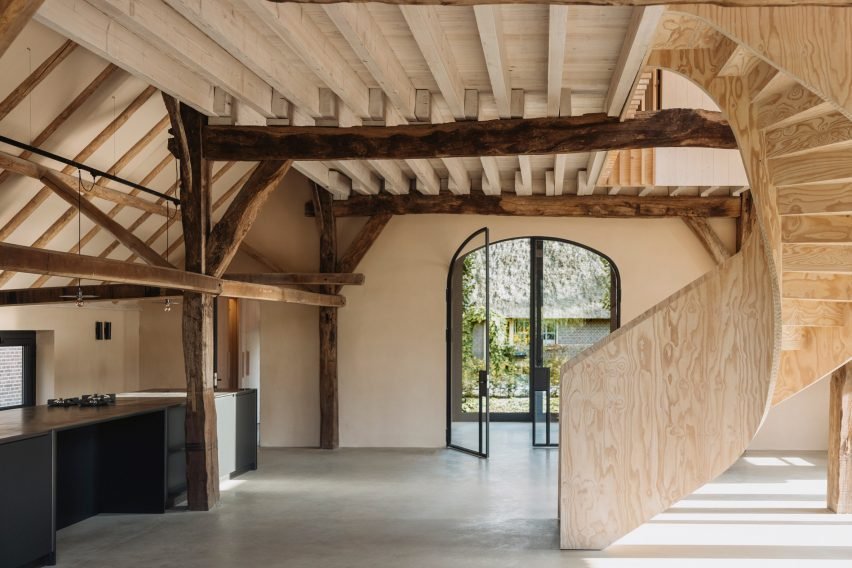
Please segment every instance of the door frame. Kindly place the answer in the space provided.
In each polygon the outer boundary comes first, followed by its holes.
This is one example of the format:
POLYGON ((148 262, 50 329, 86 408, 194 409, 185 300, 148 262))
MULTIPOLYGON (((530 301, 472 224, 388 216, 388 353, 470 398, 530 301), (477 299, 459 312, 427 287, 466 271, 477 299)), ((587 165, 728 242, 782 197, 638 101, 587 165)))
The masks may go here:
POLYGON ((490 357, 490 229, 486 226, 475 231, 466 238, 456 250, 451 259, 447 275, 445 295, 446 307, 446 414, 446 447, 482 458, 487 458, 489 453, 490 431, 490 413, 489 408, 490 396, 489 381, 490 357), (453 443, 452 438, 453 410, 453 379, 453 313, 452 292, 456 264, 466 255, 483 248, 485 249, 486 262, 485 291, 485 308, 486 314, 484 330, 485 338, 484 346, 485 356, 484 366, 485 396, 484 421, 482 405, 482 384, 483 376, 480 372, 480 407, 477 420, 479 424, 479 451, 464 447, 453 443), (485 245, 469 250, 465 255, 461 254, 467 245, 481 234, 485 237, 485 245))
MULTIPOLYGON (((582 243, 559 237, 533 235, 504 238, 489 244, 493 245, 512 240, 528 240, 530 244, 530 343, 534 338, 533 327, 538 318, 535 302, 538 294, 534 289, 536 284, 535 257, 535 243, 546 241, 558 242, 584 249, 606 260, 610 267, 611 274, 610 283, 611 312, 610 319, 610 331, 614 331, 621 326, 621 278, 619 270, 613 259, 603 252, 582 243)), ((463 242, 454 255, 448 271, 446 289, 446 375, 447 379, 446 404, 446 428, 447 446, 450 447, 451 427, 453 416, 452 351, 453 347, 452 302, 454 267, 457 261, 465 255, 458 254, 484 229, 480 229, 463 242)), ((532 382, 534 347, 530 345, 529 355, 530 359, 530 403, 528 412, 498 413, 489 413, 489 422, 534 422, 534 406, 532 382)), ((538 278, 543 278, 543 270, 539 270, 538 278)), ((551 447, 556 445, 552 443, 548 446, 536 445, 536 447, 551 447)), ((468 254, 480 249, 472 249, 468 254)))

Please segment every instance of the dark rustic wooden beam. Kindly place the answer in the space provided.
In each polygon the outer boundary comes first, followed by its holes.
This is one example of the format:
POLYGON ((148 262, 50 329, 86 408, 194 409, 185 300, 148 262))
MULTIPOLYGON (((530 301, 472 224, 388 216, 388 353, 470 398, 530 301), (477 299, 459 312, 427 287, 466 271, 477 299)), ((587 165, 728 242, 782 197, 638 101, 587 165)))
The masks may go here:
POLYGON ((77 207, 93 222, 97 225, 113 234, 115 238, 135 254, 153 266, 172 267, 166 260, 143 241, 121 225, 89 200, 84 198, 80 195, 79 190, 68 185, 64 179, 56 172, 48 170, 42 173, 40 180, 47 187, 53 190, 56 194, 70 205, 77 207))
POLYGON ((339 295, 300 290, 274 285, 226 280, 222 282, 222 296, 228 297, 250 299, 265 301, 274 301, 306 305, 319 306, 325 308, 337 308, 345 306, 345 298, 339 295))
POLYGON ((226 274, 226 279, 260 284, 277 285, 330 285, 334 286, 353 285, 362 285, 365 280, 364 274, 350 273, 290 273, 277 272, 273 273, 233 273, 226 274))
MULTIPOLYGON (((487 4, 540 4, 539 0, 269 0, 273 2, 286 2, 324 4, 345 3, 359 4, 369 2, 374 2, 393 5, 422 5, 471 6, 487 4)), ((852 6, 852 0, 704 0, 700 3, 728 7, 773 7, 806 6, 843 7, 852 6)), ((696 0, 556 0, 548 3, 557 5, 622 6, 689 5, 696 4, 696 0)))
MULTIPOLYGON (((185 427, 186 451, 187 499, 189 510, 209 510, 219 501, 219 480, 213 366, 213 295, 188 291, 183 295, 182 337, 187 388, 185 427)), ((169 115, 180 162, 182 223, 185 248, 185 267, 188 272, 206 274, 206 243, 210 231, 211 165, 201 154, 201 133, 207 117, 163 94, 164 102, 169 115)))
MULTIPOLYGON (((102 284, 81 286, 80 288, 85 295, 92 295, 97 297, 86 302, 124 300, 131 300, 171 296, 180 296, 182 291, 175 289, 129 284, 102 284)), ((78 286, 55 287, 31 288, 7 290, 0 290, 0 305, 27 305, 75 302, 73 299, 60 297, 77 295, 78 286)))
POLYGON ((0 243, 0 269, 26 273, 75 278, 188 290, 213 294, 219 294, 221 289, 221 281, 215 278, 171 268, 166 268, 71 253, 47 250, 4 243, 0 243))
MULTIPOLYGON (((319 349, 320 353, 319 374, 320 414, 320 448, 325 449, 336 449, 339 445, 339 419, 338 410, 339 404, 337 360, 338 354, 338 310, 333 308, 319 308, 319 349)), ((317 213, 316 220, 320 238, 319 249, 320 271, 326 273, 335 273, 337 269, 337 238, 336 223, 332 208, 332 195, 315 185, 313 196, 314 207, 317 213)), ((337 289, 332 285, 325 285, 320 288, 323 292, 332 293, 337 289)))
POLYGON ((337 264, 337 270, 342 273, 353 272, 358 266, 363 258, 375 242, 391 218, 392 214, 385 212, 379 212, 369 218, 348 248, 346 252, 340 259, 337 264))
POLYGON ((240 245, 252 226, 262 206, 292 166, 292 160, 262 162, 252 173, 214 228, 207 243, 207 274, 218 277, 224 273, 239 249, 240 245))
POLYGON ((828 484, 827 497, 827 508, 839 514, 852 513, 852 363, 847 363, 833 373, 831 377, 829 403, 829 439, 827 473, 828 484))
POLYGON ((2 56, 14 40, 23 29, 42 4, 44 0, 0 0, 0 56, 2 56))
MULTIPOLYGON (((360 216, 367 217, 383 212, 395 215, 418 214, 464 214, 510 216, 622 218, 649 217, 727 217, 734 218, 740 216, 740 199, 731 197, 667 197, 607 196, 601 195, 581 196, 573 195, 551 196, 518 196, 514 195, 488 196, 481 194, 460 195, 444 194, 433 196, 412 193, 405 195, 352 196, 345 200, 336 200, 333 205, 335 217, 360 216)), ((313 216, 314 206, 309 201, 305 208, 306 216, 313 216)))
POLYGON ((0 243, 0 270, 12 270, 18 272, 132 284, 145 287, 166 288, 213 296, 237 297, 267 301, 276 301, 321 306, 340 307, 345 304, 344 298, 337 295, 305 292, 297 295, 298 290, 287 290, 274 286, 224 280, 201 274, 170 268, 166 268, 71 253, 53 251, 4 243, 0 243), (279 289, 274 291, 269 288, 279 289))
POLYGON ((740 214, 736 221, 736 249, 738 253, 745 242, 751 234, 755 220, 753 212, 753 202, 750 191, 746 191, 740 195, 740 214))
POLYGON ((204 152, 206 159, 251 161, 280 159, 309 160, 388 159, 394 160, 478 156, 507 156, 537 154, 555 154, 662 147, 691 147, 736 148, 736 140, 728 124, 719 112, 687 109, 671 109, 637 113, 635 118, 624 121, 602 114, 567 117, 454 122, 441 124, 407 125, 386 127, 366 126, 345 128, 321 127, 208 126, 205 130, 204 152))
POLYGON ((709 224, 706 218, 696 217, 683 217, 682 219, 699 240, 704 248, 713 258, 717 264, 721 264, 732 256, 720 239, 717 234, 709 224))

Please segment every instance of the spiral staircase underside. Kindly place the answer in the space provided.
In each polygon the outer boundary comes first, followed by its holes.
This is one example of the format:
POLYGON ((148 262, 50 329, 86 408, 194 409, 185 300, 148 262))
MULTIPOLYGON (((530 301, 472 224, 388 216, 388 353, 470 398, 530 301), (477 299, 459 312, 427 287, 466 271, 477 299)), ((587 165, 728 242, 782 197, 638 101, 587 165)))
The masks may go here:
POLYGON ((752 440, 768 410, 849 362, 852 355, 852 112, 852 50, 844 43, 852 34, 852 9, 803 7, 783 8, 726 8, 698 5, 679 7, 664 14, 648 59, 648 67, 667 69, 687 77, 708 93, 725 113, 738 140, 754 200, 755 224, 739 253, 565 365, 562 374, 560 488, 561 547, 567 549, 602 549, 732 466, 752 440))

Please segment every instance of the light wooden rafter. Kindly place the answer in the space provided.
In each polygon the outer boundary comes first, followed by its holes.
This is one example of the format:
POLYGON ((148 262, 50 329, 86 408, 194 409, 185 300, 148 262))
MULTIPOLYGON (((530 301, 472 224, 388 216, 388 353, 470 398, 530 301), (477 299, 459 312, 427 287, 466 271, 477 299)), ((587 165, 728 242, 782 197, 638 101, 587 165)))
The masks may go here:
MULTIPOLYGON (((608 115, 625 117, 624 112, 638 84, 642 70, 647 62, 651 45, 659 23, 665 11, 665 6, 639 7, 634 9, 630 24, 612 77, 605 102, 604 110, 608 115)), ((588 180, 587 191, 591 192, 599 185, 607 163, 610 159, 610 152, 595 152, 590 155, 586 169, 588 180)))
MULTIPOLYGON (((338 110, 332 118, 342 126, 351 126, 371 117, 369 95, 369 89, 335 48, 323 42, 323 35, 308 14, 304 14, 300 6, 277 6, 251 2, 245 5, 253 10, 259 25, 267 27, 295 52, 298 56, 328 87, 330 91, 325 97, 332 98, 337 97, 347 108, 338 110)), ((371 167, 363 163, 333 163, 333 167, 341 171, 352 180, 352 189, 362 193, 375 194, 381 189, 378 180, 371 167)), ((390 187, 399 189, 399 183, 392 183, 403 176, 399 166, 392 162, 386 162, 378 165, 386 173, 382 176, 391 180, 390 187)), ((332 107, 338 109, 337 101, 333 100, 332 107)), ((322 104, 323 91, 320 95, 322 104)))
MULTIPOLYGON (((548 30, 547 99, 547 116, 554 117, 564 114, 569 116, 573 113, 570 90, 563 94, 563 80, 567 30, 568 24, 568 9, 564 6, 551 5, 549 9, 548 30)), ((554 157, 553 182, 552 195, 563 195, 567 155, 557 153, 554 157)))
MULTIPOLYGON (((441 26, 434 8, 413 7, 401 7, 402 13, 417 44, 438 86, 440 92, 452 116, 446 115, 442 117, 444 121, 469 119, 469 109, 466 109, 464 84, 448 40, 441 26)), ((502 188, 497 163, 492 157, 479 158, 483 168, 482 183, 482 191, 491 194, 499 194, 502 188)), ((430 191, 427 193, 437 193, 437 191, 430 191)))
MULTIPOLYGON (((367 11, 350 6, 336 5, 326 7, 326 12, 354 51, 365 64, 392 106, 382 117, 390 126, 422 120, 415 111, 417 91, 378 24, 367 11)), ((434 194, 440 183, 438 177, 429 163, 423 160, 406 160, 407 164, 416 177, 420 190, 434 194)), ((470 182, 467 171, 458 160, 442 160, 450 173, 450 189, 462 193, 469 192, 470 182)), ((400 187, 404 182, 396 170, 382 171, 384 162, 371 161, 372 166, 385 177, 386 189, 393 193, 407 193, 407 188, 403 191, 394 191, 394 187, 400 187), (388 186, 389 179, 393 182, 388 186)))
POLYGON ((24 28, 41 5, 44 0, 0 0, 0 56, 2 56, 17 36, 24 28))
POLYGON ((88 0, 97 8, 138 36, 146 38, 165 55, 177 59, 183 66, 202 77, 211 84, 222 88, 239 102, 247 105, 264 118, 275 117, 272 107, 273 96, 272 87, 240 62, 193 24, 178 15, 162 1, 120 2, 116 0, 88 0))
MULTIPOLYGON (((152 87, 147 87, 79 153, 74 157, 74 161, 84 162, 99 148, 149 100, 157 90, 152 87)), ((5 239, 28 218, 53 192, 49 187, 42 187, 30 201, 12 217, 0 231, 0 240, 5 239)), ((52 240, 55 235, 73 219, 76 214, 76 207, 70 207, 33 243, 34 247, 44 247, 52 240)), ((14 274, 5 270, 0 276, 0 286, 9 281, 14 274)), ((69 174, 75 170, 72 166, 66 166, 61 173, 69 174)))
POLYGON ((115 64, 140 78, 146 83, 175 96, 208 115, 216 115, 214 103, 214 91, 211 83, 193 71, 183 66, 174 59, 164 54, 149 41, 135 34, 84 0, 56 0, 44 3, 37 13, 35 19, 74 41, 100 57, 115 64))
MULTIPOLYGON (((170 164, 173 159, 171 155, 167 155, 140 181, 140 185, 146 186, 170 164)), ((84 247, 100 232, 101 228, 99 225, 95 225, 81 237, 79 244, 80 248, 84 247)), ((34 281, 30 287, 35 288, 43 287, 50 277, 42 275, 34 281)), ((124 209, 123 205, 117 204, 107 212, 107 215, 113 218, 124 209)), ((66 252, 77 252, 78 248, 78 243, 74 243, 66 252)), ((133 232, 137 226, 133 225, 128 227, 128 231, 133 232)), ((116 247, 120 244, 117 238, 114 242, 116 247)), ((166 211, 171 215, 176 214, 176 211, 166 211)), ((161 206, 162 199, 154 205, 161 206)), ((146 242, 146 245, 151 246, 151 242, 146 242)))
POLYGON ((76 47, 74 42, 67 40, 43 62, 22 82, 8 95, 0 103, 0 120, 2 120, 36 88, 53 70, 73 52, 76 47))
MULTIPOLYGON (((118 71, 118 67, 112 64, 108 64, 58 115, 32 140, 31 145, 38 147, 45 143, 62 125, 70 116, 74 114, 101 86, 105 82, 118 71)), ((0 185, 9 177, 10 172, 3 170, 0 174, 0 185)), ((33 154, 28 151, 24 151, 16 157, 23 159, 29 159, 33 154)))

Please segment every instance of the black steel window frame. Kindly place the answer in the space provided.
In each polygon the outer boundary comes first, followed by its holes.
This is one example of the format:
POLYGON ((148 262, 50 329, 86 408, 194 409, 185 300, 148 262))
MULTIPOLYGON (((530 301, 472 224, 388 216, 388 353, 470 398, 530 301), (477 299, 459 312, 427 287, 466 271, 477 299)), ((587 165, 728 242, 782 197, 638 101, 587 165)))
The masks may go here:
POLYGON ((0 407, 0 411, 31 406, 35 406, 36 388, 36 331, 0 331, 0 347, 8 347, 19 346, 23 347, 22 376, 22 405, 6 406, 0 407))

